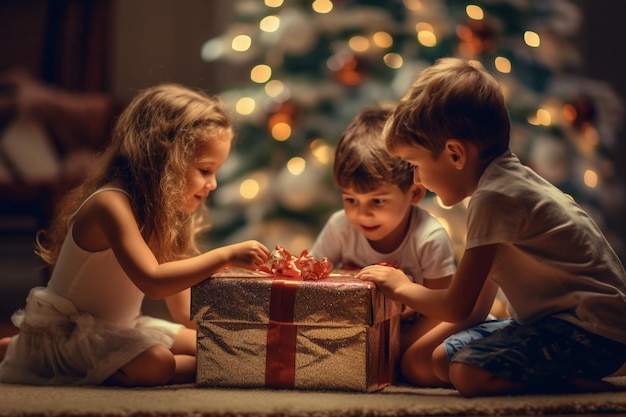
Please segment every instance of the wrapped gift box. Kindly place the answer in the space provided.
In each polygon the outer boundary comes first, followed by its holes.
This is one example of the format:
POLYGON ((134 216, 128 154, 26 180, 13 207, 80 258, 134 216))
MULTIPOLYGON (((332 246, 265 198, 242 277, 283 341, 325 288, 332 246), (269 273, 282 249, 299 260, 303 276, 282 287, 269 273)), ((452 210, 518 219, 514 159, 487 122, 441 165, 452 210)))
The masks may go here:
POLYGON ((222 387, 277 388, 357 391, 369 392, 380 389, 394 381, 399 353, 399 321, 401 306, 383 296, 372 283, 361 281, 348 273, 334 272, 324 279, 307 281, 247 271, 225 271, 210 278, 192 288, 192 316, 197 324, 197 385, 202 386, 222 387))

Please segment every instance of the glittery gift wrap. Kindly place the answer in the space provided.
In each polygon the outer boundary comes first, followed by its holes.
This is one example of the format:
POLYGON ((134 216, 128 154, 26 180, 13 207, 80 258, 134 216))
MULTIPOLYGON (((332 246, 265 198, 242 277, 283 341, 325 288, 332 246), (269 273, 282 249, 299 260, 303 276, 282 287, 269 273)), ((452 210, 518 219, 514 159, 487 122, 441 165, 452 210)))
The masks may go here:
POLYGON ((399 351, 399 324, 400 304, 385 298, 372 283, 359 280, 349 273, 333 272, 329 277, 314 281, 307 281, 246 271, 225 271, 210 278, 192 288, 192 316, 197 324, 197 382, 199 386, 312 389, 317 390, 375 391, 394 381, 399 351))

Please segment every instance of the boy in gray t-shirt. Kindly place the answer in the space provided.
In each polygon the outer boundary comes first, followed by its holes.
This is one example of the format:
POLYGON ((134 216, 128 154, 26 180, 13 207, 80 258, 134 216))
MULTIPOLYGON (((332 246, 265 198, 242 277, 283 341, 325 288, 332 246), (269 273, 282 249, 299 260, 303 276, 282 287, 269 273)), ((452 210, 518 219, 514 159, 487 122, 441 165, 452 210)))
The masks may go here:
POLYGON ((619 259, 595 223, 574 201, 520 162, 509 148, 510 120, 500 86, 493 76, 476 63, 454 58, 443 58, 420 74, 398 106, 385 128, 384 136, 388 150, 414 166, 414 180, 438 195, 446 205, 454 205, 469 197, 466 248, 449 288, 442 292, 416 286, 392 268, 373 266, 362 269, 357 277, 374 282, 387 295, 430 317, 452 322, 464 321, 487 286, 498 285, 508 299, 514 323, 485 337, 472 341, 452 356, 450 367, 437 370, 439 378, 450 381, 464 396, 490 395, 552 390, 606 390, 607 384, 602 378, 615 372, 626 360, 626 273, 619 259))

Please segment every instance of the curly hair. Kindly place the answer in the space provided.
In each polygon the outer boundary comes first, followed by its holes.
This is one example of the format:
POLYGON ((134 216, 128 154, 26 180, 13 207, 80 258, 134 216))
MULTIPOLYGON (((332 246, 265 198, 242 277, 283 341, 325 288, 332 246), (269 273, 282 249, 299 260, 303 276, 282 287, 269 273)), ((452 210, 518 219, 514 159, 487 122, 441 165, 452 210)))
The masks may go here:
POLYGON ((398 157, 391 154, 387 151, 382 135, 383 128, 386 122, 393 112, 393 108, 389 106, 364 108, 354 119, 341 136, 336 147, 333 172, 335 184, 340 188, 353 188, 358 192, 367 193, 373 191, 382 185, 388 184, 397 185, 404 192, 408 191, 413 183, 413 171, 409 165, 398 157))
POLYGON ((160 262, 185 258, 198 252, 195 237, 197 232, 207 225, 207 207, 202 203, 192 215, 182 212, 180 208, 186 188, 186 173, 190 162, 205 142, 222 138, 225 133, 232 137, 232 126, 230 118, 220 98, 174 84, 162 84, 142 90, 128 105, 115 123, 110 144, 100 156, 97 165, 86 181, 67 194, 60 202, 57 214, 49 228, 37 233, 36 252, 52 268, 57 260, 61 245, 66 236, 71 218, 82 202, 97 189, 112 181, 118 181, 130 195, 133 210, 145 240, 160 262))

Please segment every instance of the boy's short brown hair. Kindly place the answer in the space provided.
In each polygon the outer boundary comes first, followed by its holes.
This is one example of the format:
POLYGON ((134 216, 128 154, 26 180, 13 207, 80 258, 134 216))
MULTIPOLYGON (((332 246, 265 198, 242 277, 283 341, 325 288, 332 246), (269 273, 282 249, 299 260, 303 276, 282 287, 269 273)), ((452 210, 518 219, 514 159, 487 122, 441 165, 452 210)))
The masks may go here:
POLYGON ((383 127, 393 112, 393 107, 383 106, 363 109, 353 120, 342 135, 336 147, 333 173, 336 186, 341 189, 351 188, 360 193, 367 193, 373 191, 382 185, 390 184, 398 186, 403 192, 407 192, 413 184, 413 171, 409 165, 398 157, 393 155, 387 150, 382 135, 383 127))
POLYGON ((470 142, 478 147, 482 159, 491 160, 508 149, 510 136, 510 119, 501 88, 497 80, 478 63, 457 58, 441 58, 428 68, 421 72, 397 106, 393 115, 385 127, 383 135, 388 148, 392 152, 400 146, 419 144, 429 150, 437 157, 444 147, 447 140, 453 138, 470 142))

